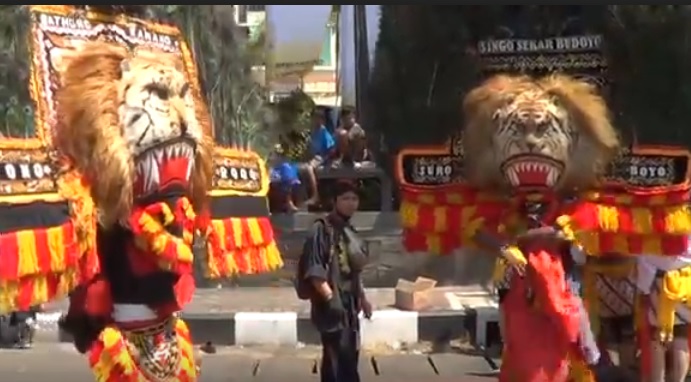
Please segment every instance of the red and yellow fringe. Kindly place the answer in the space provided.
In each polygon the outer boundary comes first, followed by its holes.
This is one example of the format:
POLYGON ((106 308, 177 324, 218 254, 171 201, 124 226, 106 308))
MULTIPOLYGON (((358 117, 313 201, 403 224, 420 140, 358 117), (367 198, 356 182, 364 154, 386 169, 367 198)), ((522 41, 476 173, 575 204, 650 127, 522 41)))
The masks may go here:
POLYGON ((194 237, 196 215, 188 199, 184 197, 177 200, 173 210, 166 202, 155 203, 135 210, 130 218, 130 224, 136 246, 145 253, 155 255, 159 267, 166 270, 171 270, 177 273, 192 273, 194 256, 191 247, 193 243, 194 237), (182 224, 182 237, 177 237, 164 228, 172 224, 182 224))
POLYGON ((77 173, 70 172, 63 175, 58 182, 61 196, 70 202, 71 220, 61 226, 37 229, 24 230, 0 235, 0 308, 0 312, 28 309, 31 305, 38 305, 66 295, 81 282, 92 277, 99 269, 98 257, 95 251, 95 219, 93 203, 88 195, 88 189, 82 183, 77 173))
MULTIPOLYGON (((89 356, 89 361, 97 382, 136 382, 149 381, 139 369, 137 363, 131 353, 124 335, 118 328, 110 326, 104 329, 90 351, 89 356)), ((179 347, 181 352, 180 369, 176 381, 185 382, 197 381, 198 375, 194 355, 193 345, 187 325, 180 319, 176 319, 175 328, 179 347)))
MULTIPOLYGON (((560 213, 579 242, 589 254, 598 255, 605 253, 636 254, 647 253, 667 255, 677 255, 685 251, 687 246, 687 237, 691 232, 691 214, 687 205, 689 194, 688 187, 670 191, 658 190, 651 192, 632 190, 615 190, 599 193, 585 193, 575 202, 565 203, 560 213)), ((520 221, 519 200, 495 197, 492 193, 479 191, 463 185, 455 185, 434 189, 403 189, 400 213, 404 235, 404 245, 408 251, 425 251, 440 254, 446 254, 461 246, 472 246, 470 239, 478 229, 503 236, 505 228, 520 221)))
POLYGON ((227 277, 234 274, 254 274, 272 271, 282 267, 283 262, 275 241, 273 229, 267 216, 260 218, 232 218, 211 220, 211 229, 207 238, 209 243, 211 255, 207 262, 207 277, 212 278, 227 277))

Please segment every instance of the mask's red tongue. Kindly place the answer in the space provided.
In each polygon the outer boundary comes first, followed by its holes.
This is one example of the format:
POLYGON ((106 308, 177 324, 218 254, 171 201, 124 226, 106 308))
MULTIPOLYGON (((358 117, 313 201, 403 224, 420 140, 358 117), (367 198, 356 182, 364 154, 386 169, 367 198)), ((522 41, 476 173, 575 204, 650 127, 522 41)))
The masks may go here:
POLYGON ((175 185, 181 185, 186 186, 188 183, 188 167, 190 163, 190 159, 185 157, 178 157, 165 160, 163 162, 159 167, 159 186, 161 189, 165 189, 170 186, 175 185))
POLYGON ((517 172, 517 176, 520 184, 525 185, 534 185, 532 186, 541 185, 547 185, 547 181, 549 172, 541 169, 537 167, 525 167, 517 172))

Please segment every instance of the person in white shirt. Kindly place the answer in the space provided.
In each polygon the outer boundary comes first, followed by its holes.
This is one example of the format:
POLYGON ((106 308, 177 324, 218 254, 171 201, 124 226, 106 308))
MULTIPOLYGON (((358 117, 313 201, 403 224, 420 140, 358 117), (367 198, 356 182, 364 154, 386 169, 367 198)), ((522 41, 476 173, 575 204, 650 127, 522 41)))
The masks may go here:
POLYGON ((689 323, 691 323, 691 310, 687 304, 691 289, 691 252, 676 256, 648 255, 638 255, 637 287, 647 304, 646 318, 653 329, 650 346, 651 360, 651 366, 649 382, 684 382, 688 373, 690 360, 689 353, 689 323), (672 365, 667 365, 666 358, 668 352, 671 352, 672 365), (665 375, 668 370, 672 375, 665 375))

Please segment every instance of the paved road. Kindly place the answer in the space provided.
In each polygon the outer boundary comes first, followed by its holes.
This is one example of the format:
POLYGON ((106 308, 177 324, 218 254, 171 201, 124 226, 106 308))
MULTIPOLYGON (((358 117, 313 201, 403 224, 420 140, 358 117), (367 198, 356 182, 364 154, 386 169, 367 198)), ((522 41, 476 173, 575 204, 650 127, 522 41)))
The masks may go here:
MULTIPOLYGON (((375 356, 372 363, 372 357, 364 357, 361 367, 361 373, 364 382, 492 382, 494 378, 465 375, 468 371, 483 372, 489 371, 487 365, 481 359, 456 355, 441 355, 432 357, 432 363, 425 355, 393 355, 391 356, 375 356)), ((319 381, 316 371, 316 360, 310 356, 279 355, 269 358, 256 358, 237 354, 243 350, 222 350, 216 355, 204 355, 201 382, 267 382, 272 381, 292 382, 319 381)), ((17 351, 13 350, 0 350, 0 375, 3 381, 24 382, 33 382, 42 380, 80 382, 89 382, 93 381, 84 358, 75 353, 68 345, 46 344, 30 350, 17 351)))

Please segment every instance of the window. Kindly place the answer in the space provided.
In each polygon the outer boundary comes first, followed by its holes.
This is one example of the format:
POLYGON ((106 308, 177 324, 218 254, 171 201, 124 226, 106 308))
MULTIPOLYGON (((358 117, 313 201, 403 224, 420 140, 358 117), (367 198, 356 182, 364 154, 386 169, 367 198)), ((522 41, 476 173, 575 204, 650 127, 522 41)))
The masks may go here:
POLYGON ((248 12, 247 5, 236 5, 236 20, 239 25, 242 25, 247 24, 248 20, 247 13, 248 12))
POLYGON ((265 5, 247 5, 248 12, 265 12, 265 5))

